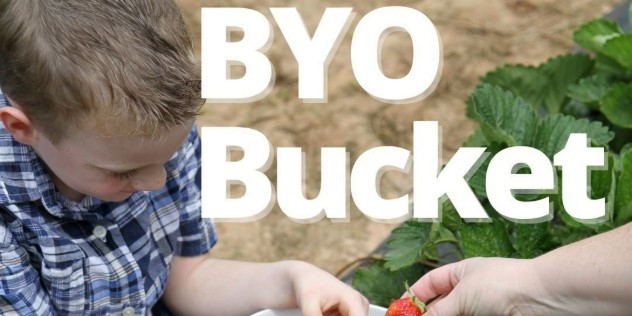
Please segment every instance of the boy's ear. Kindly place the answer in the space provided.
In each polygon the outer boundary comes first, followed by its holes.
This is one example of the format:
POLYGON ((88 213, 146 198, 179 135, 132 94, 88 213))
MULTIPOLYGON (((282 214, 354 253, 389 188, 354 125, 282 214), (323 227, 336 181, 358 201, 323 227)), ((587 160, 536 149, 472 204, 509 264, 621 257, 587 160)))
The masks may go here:
POLYGON ((20 108, 9 106, 0 108, 0 120, 4 126, 14 138, 18 142, 28 145, 31 145, 36 142, 36 137, 37 133, 34 129, 31 121, 20 108))

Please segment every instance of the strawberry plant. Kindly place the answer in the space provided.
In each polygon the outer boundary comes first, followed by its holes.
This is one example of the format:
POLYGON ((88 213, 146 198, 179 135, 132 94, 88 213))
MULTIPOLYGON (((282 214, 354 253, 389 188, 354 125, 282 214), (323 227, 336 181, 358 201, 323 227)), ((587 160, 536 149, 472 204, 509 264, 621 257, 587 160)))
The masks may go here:
MULTIPOLYGON (((383 259, 357 270, 351 283, 374 303, 386 306, 402 294, 398 285, 405 281, 413 282, 434 266, 445 263, 446 256, 452 256, 452 260, 480 256, 532 258, 556 248, 611 229, 632 221, 632 33, 622 31, 617 23, 604 19, 596 19, 583 25, 574 32, 573 40, 584 51, 555 57, 537 66, 511 65, 503 66, 483 76, 467 102, 467 115, 478 123, 477 128, 463 146, 486 147, 490 155, 480 168, 468 181, 492 220, 484 223, 467 223, 460 218, 448 199, 442 203, 441 221, 431 222, 407 221, 392 231, 383 259), (590 199, 606 199, 607 217, 604 221, 592 223, 578 222, 566 213, 560 196, 561 172, 557 170, 557 192, 539 192, 515 194, 515 198, 527 201, 548 197, 552 204, 553 219, 538 223, 517 223, 504 218, 497 213, 486 199, 485 184, 485 169, 494 154, 509 146, 528 146, 540 150, 550 158, 564 147, 571 133, 587 133, 592 146, 605 148, 607 156, 607 168, 591 169, 588 186, 590 199)), ((517 172, 530 172, 524 168, 517 172)))

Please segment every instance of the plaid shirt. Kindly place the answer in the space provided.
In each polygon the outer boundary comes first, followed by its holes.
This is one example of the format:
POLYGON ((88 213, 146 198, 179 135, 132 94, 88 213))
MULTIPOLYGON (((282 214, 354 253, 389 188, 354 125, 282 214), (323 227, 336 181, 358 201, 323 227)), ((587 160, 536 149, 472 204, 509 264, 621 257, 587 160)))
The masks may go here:
MULTIPOLYGON (((42 163, 31 148, 15 141, 0 123, 0 313, 15 315, 146 315, 163 293, 172 256, 194 256, 206 253, 216 241, 212 221, 200 218, 200 142, 194 126, 186 141, 165 166, 167 173, 166 187, 157 191, 136 193, 123 202, 105 202, 88 196, 80 202, 73 202, 66 199, 56 190, 42 163)), ((9 106, 6 98, 0 93, 0 107, 9 106)))

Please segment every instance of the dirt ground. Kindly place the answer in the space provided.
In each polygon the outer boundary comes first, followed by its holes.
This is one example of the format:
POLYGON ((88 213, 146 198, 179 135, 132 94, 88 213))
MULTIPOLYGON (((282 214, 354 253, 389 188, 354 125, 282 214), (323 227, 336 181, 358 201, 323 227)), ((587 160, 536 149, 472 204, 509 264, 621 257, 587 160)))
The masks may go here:
MULTIPOLYGON (((309 0, 276 1, 214 0, 178 0, 199 48, 200 7, 222 6, 252 8, 267 15, 275 28, 274 43, 267 55, 276 69, 276 83, 272 92, 263 99, 250 104, 207 104, 198 121, 199 126, 241 126, 260 130, 274 146, 303 147, 306 159, 306 190, 309 197, 317 196, 320 185, 320 148, 332 146, 348 148, 351 166, 360 154, 373 147, 387 145, 412 149, 412 127, 414 121, 438 120, 442 128, 443 160, 447 161, 473 129, 474 125, 464 115, 464 103, 480 76, 500 65, 509 63, 538 64, 555 55, 570 51, 573 46, 571 34, 577 26, 590 19, 603 15, 620 1, 614 0, 435 0, 415 1, 393 0, 382 1, 372 0, 313 1, 309 0), (412 7, 424 13, 437 27, 443 45, 443 67, 441 79, 435 91, 427 99, 407 105, 384 104, 370 97, 356 82, 350 64, 350 38, 357 22, 367 13, 377 8, 392 5, 412 7), (325 8, 345 6, 354 7, 355 18, 328 69, 328 102, 316 104, 303 103, 297 96, 298 67, 288 46, 269 14, 268 7, 297 6, 310 32, 314 30, 325 8)), ((259 261, 273 261, 292 258, 308 261, 334 274, 346 264, 371 253, 389 234, 396 224, 376 222, 363 215, 351 201, 350 221, 342 223, 327 220, 306 224, 292 221, 276 207, 264 218, 248 223, 216 223, 220 241, 212 252, 215 257, 259 261)), ((387 75, 395 77, 405 75, 409 69, 412 52, 410 37, 392 34, 385 39, 382 55, 382 68, 387 75)), ((384 197, 395 197, 412 192, 411 178, 400 173, 390 172, 381 181, 381 192, 384 197)), ((267 174, 274 182, 276 171, 274 163, 267 174)))

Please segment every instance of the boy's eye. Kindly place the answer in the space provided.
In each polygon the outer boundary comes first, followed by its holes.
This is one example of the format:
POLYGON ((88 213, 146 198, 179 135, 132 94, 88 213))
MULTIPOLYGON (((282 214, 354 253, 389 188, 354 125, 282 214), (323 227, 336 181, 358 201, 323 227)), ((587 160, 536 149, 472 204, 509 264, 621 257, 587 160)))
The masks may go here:
POLYGON ((136 175, 137 171, 138 170, 132 170, 130 171, 125 172, 121 173, 113 172, 108 173, 113 177, 122 180, 126 179, 130 179, 134 177, 136 175))

